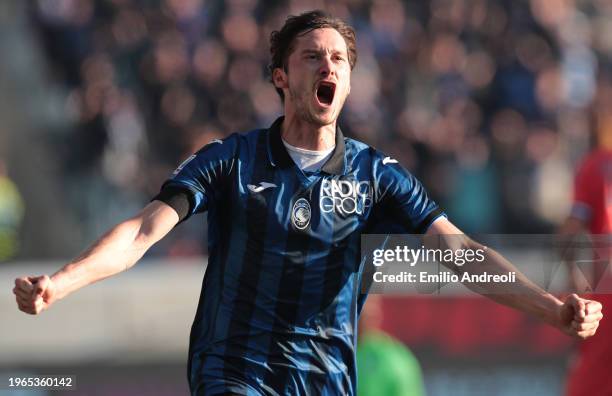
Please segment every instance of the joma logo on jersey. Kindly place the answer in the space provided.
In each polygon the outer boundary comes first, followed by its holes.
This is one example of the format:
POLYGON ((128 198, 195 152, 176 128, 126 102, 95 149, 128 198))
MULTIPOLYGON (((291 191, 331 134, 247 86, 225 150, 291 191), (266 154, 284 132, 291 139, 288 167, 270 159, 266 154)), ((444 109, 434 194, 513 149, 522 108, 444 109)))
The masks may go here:
POLYGON ((353 214, 362 215, 372 205, 372 195, 371 186, 368 181, 364 181, 330 180, 326 179, 322 181, 320 197, 320 210, 324 213, 329 213, 333 211, 340 215, 348 215, 353 214))

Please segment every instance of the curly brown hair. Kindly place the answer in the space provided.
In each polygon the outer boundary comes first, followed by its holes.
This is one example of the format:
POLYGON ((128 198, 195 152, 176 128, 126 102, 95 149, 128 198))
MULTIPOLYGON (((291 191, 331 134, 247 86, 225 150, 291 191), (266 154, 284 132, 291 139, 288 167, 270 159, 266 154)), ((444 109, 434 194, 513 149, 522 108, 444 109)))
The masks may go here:
MULTIPOLYGON (((268 67, 270 74, 270 80, 272 83, 272 73, 275 68, 282 68, 287 72, 287 60, 292 51, 295 38, 305 34, 315 29, 326 28, 332 28, 338 31, 345 40, 348 52, 348 60, 352 71, 357 61, 356 37, 354 29, 341 19, 332 16, 320 10, 314 10, 295 16, 289 16, 282 28, 278 31, 273 31, 270 36, 270 44, 271 62, 268 67)), ((284 94, 282 89, 276 88, 277 92, 284 102, 284 94)))

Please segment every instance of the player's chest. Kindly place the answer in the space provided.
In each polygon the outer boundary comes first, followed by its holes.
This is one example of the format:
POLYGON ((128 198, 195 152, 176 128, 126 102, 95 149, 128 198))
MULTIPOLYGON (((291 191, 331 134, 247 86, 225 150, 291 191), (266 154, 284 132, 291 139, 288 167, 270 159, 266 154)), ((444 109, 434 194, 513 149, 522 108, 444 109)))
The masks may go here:
POLYGON ((281 231, 304 233, 312 235, 332 233, 345 235, 362 229, 367 222, 372 210, 374 193, 372 181, 354 174, 310 176, 289 174, 280 172, 272 172, 267 174, 255 175, 238 181, 235 185, 238 189, 237 194, 231 194, 238 199, 232 202, 233 212, 240 216, 247 227, 256 226, 281 231))

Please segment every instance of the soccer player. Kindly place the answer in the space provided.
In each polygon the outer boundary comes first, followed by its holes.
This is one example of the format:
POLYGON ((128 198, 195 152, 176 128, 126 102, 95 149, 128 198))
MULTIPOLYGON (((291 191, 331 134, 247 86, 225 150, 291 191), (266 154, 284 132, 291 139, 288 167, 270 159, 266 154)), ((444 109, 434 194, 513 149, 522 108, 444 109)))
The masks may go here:
MULTIPOLYGON (((111 229, 87 251, 51 276, 23 277, 16 280, 15 293, 20 310, 36 315, 77 289, 130 268, 154 244, 180 222, 199 212, 208 211, 210 256, 190 337, 188 376, 192 395, 241 394, 245 395, 310 394, 353 395, 356 389, 355 345, 358 314, 365 298, 360 287, 364 263, 360 258, 360 236, 384 221, 399 224, 412 232, 433 235, 462 234, 429 198, 420 183, 393 159, 360 142, 344 137, 336 122, 351 87, 350 77, 357 58, 354 30, 344 22, 317 10, 287 19, 281 30, 271 34, 271 79, 283 102, 284 114, 269 127, 211 142, 178 167, 153 201, 137 215, 111 229)), ((570 335, 586 338, 594 333, 601 315, 599 303, 570 296, 564 303, 522 278, 517 294, 497 294, 493 299, 538 316, 570 335)), ((492 269, 505 267, 503 259, 489 248, 492 269)), ((476 243, 463 236, 460 247, 473 248, 476 243)))
MULTIPOLYGON (((583 159, 576 176, 574 186, 574 201, 571 212, 561 228, 560 234, 567 238, 587 231, 594 235, 612 235, 612 150, 596 149, 590 153, 583 159)), ((609 372, 612 365, 612 321, 608 318, 601 320, 597 335, 587 340, 581 342, 577 359, 570 372, 567 388, 567 396, 608 395, 612 394, 612 377, 609 372)), ((604 304, 612 304, 612 274, 610 270, 610 247, 595 247, 598 257, 591 268, 580 268, 572 267, 576 287, 587 287, 596 292, 592 297, 604 304)))

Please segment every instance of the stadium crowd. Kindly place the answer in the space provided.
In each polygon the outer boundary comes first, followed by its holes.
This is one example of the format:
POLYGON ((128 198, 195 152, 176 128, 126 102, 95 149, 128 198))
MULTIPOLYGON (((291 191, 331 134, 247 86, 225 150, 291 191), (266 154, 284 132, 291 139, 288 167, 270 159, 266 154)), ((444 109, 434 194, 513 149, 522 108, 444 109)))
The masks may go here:
MULTIPOLYGON (((345 134, 365 141, 394 157, 417 175, 455 223, 468 232, 550 232, 568 211, 574 165, 595 140, 612 146, 612 26, 605 21, 612 16, 612 7, 606 0, 592 2, 532 0, 523 2, 475 0, 415 2, 393 0, 279 1, 235 0, 226 1, 184 0, 39 0, 32 3, 31 16, 48 60, 50 77, 66 88, 65 112, 74 127, 56 140, 72 207, 81 212, 84 223, 110 217, 102 208, 112 204, 121 212, 115 219, 128 215, 157 193, 161 184, 177 164, 213 138, 268 125, 281 113, 280 101, 268 80, 269 36, 272 29, 281 25, 287 15, 318 7, 347 20, 357 29, 358 61, 352 76, 352 91, 340 121, 345 134)), ((156 252, 166 254, 196 254, 202 250, 200 225, 192 221, 156 252)), ((91 239, 100 231, 91 229, 91 239)))

